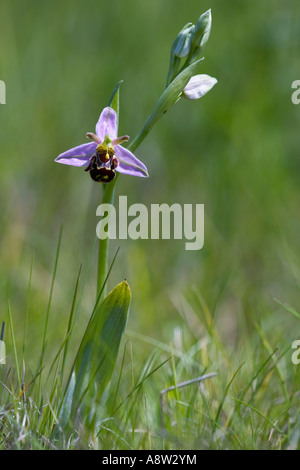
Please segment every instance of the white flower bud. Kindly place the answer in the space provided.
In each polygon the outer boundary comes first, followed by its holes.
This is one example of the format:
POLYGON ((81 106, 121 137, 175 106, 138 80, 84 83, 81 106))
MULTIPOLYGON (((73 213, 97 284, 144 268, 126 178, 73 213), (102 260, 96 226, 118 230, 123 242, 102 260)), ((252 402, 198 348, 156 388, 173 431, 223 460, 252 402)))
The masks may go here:
POLYGON ((196 75, 192 77, 186 86, 183 91, 183 97, 187 99, 192 100, 198 99, 202 97, 212 89, 217 82, 217 79, 205 74, 199 74, 201 75, 196 75))

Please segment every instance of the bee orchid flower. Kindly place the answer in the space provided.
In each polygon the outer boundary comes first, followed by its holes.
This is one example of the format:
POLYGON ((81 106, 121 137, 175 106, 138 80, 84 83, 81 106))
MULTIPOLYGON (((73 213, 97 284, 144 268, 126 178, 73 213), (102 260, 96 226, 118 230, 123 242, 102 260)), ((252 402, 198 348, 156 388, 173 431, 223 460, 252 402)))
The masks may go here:
POLYGON ((97 182, 108 183, 113 180, 117 172, 124 174, 142 177, 148 177, 148 172, 146 166, 139 160, 135 156, 135 155, 120 144, 129 140, 129 136, 125 135, 120 137, 117 136, 117 114, 112 108, 106 107, 101 113, 98 121, 96 125, 96 134, 89 132, 85 135, 92 140, 92 142, 80 145, 68 150, 57 157, 55 161, 63 164, 81 167, 86 167, 85 170, 89 172, 92 179, 97 182))

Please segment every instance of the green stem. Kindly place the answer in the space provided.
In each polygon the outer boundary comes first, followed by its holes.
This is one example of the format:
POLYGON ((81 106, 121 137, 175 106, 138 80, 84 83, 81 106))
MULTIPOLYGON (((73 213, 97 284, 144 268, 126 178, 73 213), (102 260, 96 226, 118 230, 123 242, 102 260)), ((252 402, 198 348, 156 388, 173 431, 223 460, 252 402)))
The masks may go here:
MULTIPOLYGON (((109 240, 108 236, 105 240, 99 239, 98 266, 97 293, 98 296, 104 284, 108 271, 109 240)), ((103 184, 103 191, 102 204, 114 204, 114 191, 116 182, 118 178, 119 174, 117 174, 113 181, 108 184, 103 184)), ((144 126, 140 132, 132 142, 127 148, 131 151, 135 151, 149 133, 153 125, 153 123, 149 128, 146 121, 144 126)), ((103 289, 103 298, 105 298, 107 291, 107 286, 105 285, 103 289)))
MULTIPOLYGON (((182 91, 188 82, 200 63, 204 59, 199 59, 178 74, 169 86, 164 91, 154 107, 151 113, 140 132, 127 148, 133 152, 135 151, 149 133, 155 124, 167 111, 174 104, 181 98, 182 91)), ((108 270, 108 256, 109 240, 108 237, 103 240, 99 239, 98 268, 97 295, 98 297, 103 285, 103 297, 106 297, 106 287, 104 285, 108 270)), ((103 189, 103 195, 102 204, 113 204, 114 196, 114 190, 118 174, 113 181, 108 184, 104 184, 103 189)), ((115 87, 108 105, 113 107, 119 116, 119 104, 119 94, 118 94, 120 83, 115 87)))
MULTIPOLYGON (((97 292, 98 296, 104 284, 107 275, 108 269, 108 264, 109 242, 109 237, 103 240, 99 238, 98 266, 97 292)), ((103 193, 102 204, 113 204, 114 200, 114 190, 118 174, 111 183, 103 185, 103 193)), ((104 285, 103 292, 103 297, 105 297, 107 288, 104 285)))
POLYGON ((149 119, 148 119, 140 132, 128 146, 127 148, 132 152, 134 152, 142 142, 149 133, 152 128, 154 123, 149 126, 148 123, 149 119))

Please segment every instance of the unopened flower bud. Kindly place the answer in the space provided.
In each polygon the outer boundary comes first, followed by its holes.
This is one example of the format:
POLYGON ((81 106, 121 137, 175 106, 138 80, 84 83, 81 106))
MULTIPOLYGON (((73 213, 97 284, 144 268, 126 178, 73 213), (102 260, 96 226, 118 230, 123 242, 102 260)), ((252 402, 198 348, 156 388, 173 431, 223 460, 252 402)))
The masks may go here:
POLYGON ((191 23, 187 23, 178 34, 173 43, 171 48, 169 70, 168 72, 167 83, 168 86, 174 78, 179 70, 181 59, 186 57, 189 55, 191 48, 191 44, 193 37, 195 26, 191 23))
POLYGON ((195 26, 191 23, 187 23, 179 33, 176 38, 172 46, 171 50, 175 56, 179 58, 183 58, 187 56, 189 54, 192 40, 195 28, 195 26))
POLYGON ((212 22, 211 9, 202 14, 200 17, 195 27, 194 33, 191 44, 189 57, 188 58, 189 63, 199 58, 209 38, 211 29, 212 22))

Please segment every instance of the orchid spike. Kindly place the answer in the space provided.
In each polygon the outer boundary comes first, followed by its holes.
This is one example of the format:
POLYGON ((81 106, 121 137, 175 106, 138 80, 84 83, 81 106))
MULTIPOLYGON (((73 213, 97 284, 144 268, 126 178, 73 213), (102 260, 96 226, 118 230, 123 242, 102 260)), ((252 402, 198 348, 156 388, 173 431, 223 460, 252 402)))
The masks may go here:
POLYGON ((85 171, 89 171, 91 177, 94 181, 107 183, 113 180, 116 175, 116 171, 123 174, 131 175, 141 177, 148 177, 148 172, 146 166, 139 160, 127 149, 121 146, 122 143, 129 140, 129 136, 125 135, 120 137, 117 136, 117 114, 112 108, 106 107, 101 113, 98 121, 96 125, 96 134, 92 133, 86 133, 87 137, 91 139, 91 143, 83 144, 68 150, 57 157, 55 161, 63 164, 81 167, 86 166, 85 171))

